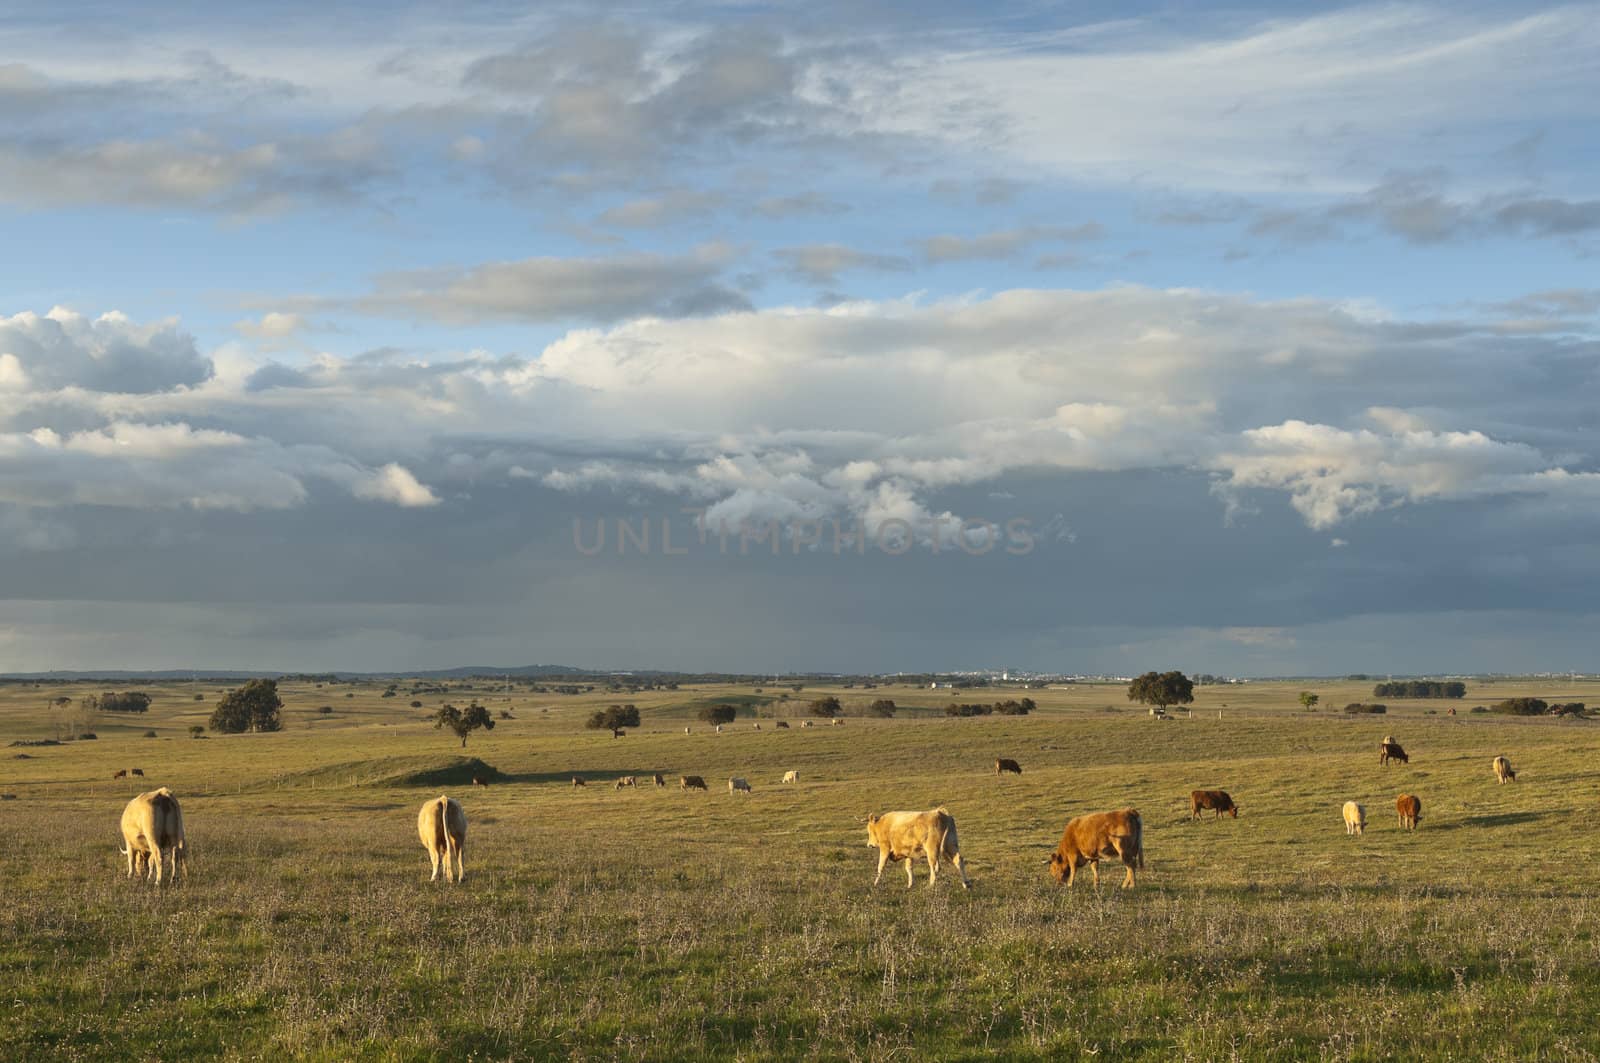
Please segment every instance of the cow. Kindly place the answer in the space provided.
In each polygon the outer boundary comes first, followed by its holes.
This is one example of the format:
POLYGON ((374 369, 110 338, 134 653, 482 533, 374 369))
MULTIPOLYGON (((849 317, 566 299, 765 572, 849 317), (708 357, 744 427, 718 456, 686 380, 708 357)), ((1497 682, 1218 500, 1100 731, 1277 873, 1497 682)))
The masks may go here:
POLYGON ((627 776, 618 778, 615 783, 615 789, 619 790, 625 788, 635 788, 637 784, 636 776, 627 776))
POLYGON ((721 724, 716 724, 714 730, 715 728, 715 733, 722 733, 723 728, 721 724))
POLYGON ((471 782, 474 787, 481 787, 486 788, 490 785, 486 780, 478 776, 473 776, 471 782))
POLYGON ((447 882, 461 882, 464 878, 463 856, 467 830, 467 821, 461 804, 442 794, 439 798, 425 802, 418 814, 418 830, 421 841, 429 855, 432 868, 430 882, 437 881, 442 863, 447 882), (452 860, 455 870, 452 876, 452 860))
POLYGON ((704 791, 708 789, 707 785, 702 777, 695 775, 680 776, 680 790, 686 792, 692 790, 700 790, 704 791))
POLYGON ((580 776, 574 775, 572 778, 572 784, 573 788, 581 788, 586 787, 586 781, 580 776))
POLYGON ((831 725, 836 727, 845 725, 845 720, 839 718, 835 718, 831 720, 831 725))
POLYGON ((114 780, 128 777, 128 773, 126 769, 116 771, 112 777, 114 780))
POLYGON ((1508 781, 1516 781, 1517 774, 1506 757, 1502 755, 1497 755, 1492 762, 1494 772, 1498 782, 1502 785, 1508 781))
POLYGON ((790 729, 789 723, 785 721, 777 721, 774 725, 776 729, 790 729))
POLYGON ((143 777, 145 773, 139 768, 134 768, 129 771, 132 776, 143 777))
POLYGON ((1125 878, 1121 888, 1131 888, 1136 884, 1135 869, 1144 867, 1142 840, 1142 820, 1136 809, 1127 808, 1115 811, 1091 813, 1073 818, 1067 824, 1057 848, 1049 858, 1050 873, 1060 883, 1070 887, 1074 884, 1077 868, 1089 863, 1098 888, 1098 862, 1103 857, 1117 856, 1126 868, 1125 878))
POLYGON ((760 722, 755 722, 753 725, 753 729, 758 731, 762 729, 760 722))
POLYGON ((803 721, 801 726, 804 728, 809 728, 813 726, 813 722, 809 720, 803 721))
POLYGON ((152 874, 158 885, 164 881, 164 863, 170 857, 172 878, 175 882, 181 867, 187 876, 186 845, 181 807, 169 788, 164 787, 141 794, 128 801, 120 821, 125 846, 121 851, 127 858, 127 877, 132 878, 137 870, 142 878, 152 874))
POLYGON ((781 782, 783 784, 798 784, 799 780, 799 773, 795 770, 789 770, 784 773, 781 782))
POLYGON ((1380 764, 1386 765, 1391 760, 1397 760, 1402 763, 1409 763, 1409 757, 1400 745, 1387 736, 1381 746, 1380 757, 1380 764))
POLYGON ((739 777, 730 777, 728 781, 728 786, 730 794, 741 792, 748 794, 753 792, 749 783, 746 779, 739 777))
POLYGON ((1363 835, 1366 821, 1364 807, 1351 799, 1343 805, 1342 813, 1347 835, 1363 835))
POLYGON ((929 888, 934 887, 941 861, 947 858, 956 869, 964 888, 971 888, 959 850, 955 820, 944 806, 928 811, 898 811, 869 815, 867 822, 867 845, 879 849, 878 870, 872 886, 877 887, 887 862, 905 859, 908 889, 914 885, 913 862, 918 855, 925 855, 930 869, 929 888))
POLYGON ((997 776, 1003 773, 1008 772, 1013 773, 1018 775, 1022 774, 1022 770, 1016 760, 1007 758, 997 758, 995 765, 995 772, 997 776))
POLYGON ((1406 794, 1400 794, 1395 802, 1400 826, 1405 829, 1415 830, 1421 817, 1420 808, 1421 808, 1420 799, 1412 795, 1406 794))
POLYGON ((1236 819, 1239 811, 1228 792, 1219 790, 1197 790, 1191 792, 1191 818, 1198 819, 1202 810, 1213 810, 1215 814, 1214 818, 1220 818, 1220 814, 1227 813, 1236 819))
POLYGON ((665 780, 663 775, 659 773, 655 773, 653 776, 654 785, 659 788, 666 786, 665 780))
POLYGON ((691 734, 691 727, 687 726, 683 729, 685 734, 691 734))

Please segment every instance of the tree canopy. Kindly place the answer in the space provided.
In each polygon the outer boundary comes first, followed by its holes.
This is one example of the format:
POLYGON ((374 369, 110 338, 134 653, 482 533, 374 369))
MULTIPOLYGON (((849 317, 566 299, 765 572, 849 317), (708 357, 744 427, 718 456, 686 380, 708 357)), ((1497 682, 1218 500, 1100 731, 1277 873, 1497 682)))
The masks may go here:
POLYGON ((1193 702, 1193 683, 1180 671, 1169 671, 1161 674, 1151 670, 1130 682, 1127 695, 1129 700, 1155 706, 1163 710, 1170 705, 1188 704, 1193 702))
POLYGON ((612 705, 603 710, 597 710, 591 715, 586 723, 586 728, 600 730, 610 730, 614 737, 621 737, 625 729, 640 726, 640 714, 636 706, 632 704, 625 705, 612 705))
POLYGON ((447 703, 440 708, 435 718, 435 727, 447 729, 459 737, 464 748, 471 732, 479 728, 492 730, 496 724, 487 709, 474 701, 464 710, 447 703))
POLYGON ((833 695, 813 700, 808 705, 808 711, 814 716, 828 718, 836 717, 842 714, 842 706, 838 698, 833 695))
POLYGON ((209 721, 210 729, 224 733, 273 732, 283 729, 280 713, 282 702, 278 694, 276 681, 268 679, 252 679, 243 686, 226 693, 219 701, 209 721))
POLYGON ((883 698, 873 701, 868 707, 868 713, 874 717, 891 718, 895 715, 897 708, 896 703, 891 699, 883 698))
POLYGON ((718 704, 703 707, 699 713, 699 718, 708 723, 719 725, 733 722, 737 715, 737 707, 732 705, 718 704))

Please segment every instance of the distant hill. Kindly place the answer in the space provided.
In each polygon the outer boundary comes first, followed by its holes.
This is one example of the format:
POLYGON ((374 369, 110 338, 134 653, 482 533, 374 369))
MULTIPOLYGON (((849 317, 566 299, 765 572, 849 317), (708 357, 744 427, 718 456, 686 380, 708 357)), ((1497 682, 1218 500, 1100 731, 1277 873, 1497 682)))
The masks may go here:
MULTIPOLYGON (((116 681, 170 681, 274 678, 313 674, 302 671, 240 670, 139 670, 93 669, 0 674, 2 680, 41 682, 52 681, 58 682, 93 680, 116 681)), ((525 665, 514 667, 473 667, 395 672, 355 672, 339 671, 314 674, 320 678, 326 677, 344 680, 373 680, 406 677, 444 679, 511 676, 526 677, 606 675, 610 673, 557 665, 525 665)))

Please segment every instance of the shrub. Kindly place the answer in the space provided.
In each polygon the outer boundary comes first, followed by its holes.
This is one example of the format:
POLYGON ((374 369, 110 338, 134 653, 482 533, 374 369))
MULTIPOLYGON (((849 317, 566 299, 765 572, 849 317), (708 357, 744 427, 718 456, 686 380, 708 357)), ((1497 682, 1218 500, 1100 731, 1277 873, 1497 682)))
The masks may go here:
POLYGON ((423 707, 423 703, 418 700, 414 700, 409 703, 411 708, 415 709, 423 707))
POLYGON ((965 717, 986 716, 992 714, 994 706, 974 703, 951 703, 944 708, 946 715, 954 717, 965 717))
POLYGON ((193 701, 197 702, 201 702, 205 700, 205 695, 202 693, 196 693, 193 697, 193 701))
POLYGON ((192 738, 200 738, 204 736, 204 727, 200 725, 191 725, 188 729, 192 738))
POLYGON ((829 696, 811 701, 808 705, 808 711, 814 716, 826 718, 833 718, 842 714, 842 705, 837 697, 829 696))
POLYGON ((326 715, 332 714, 334 708, 330 705, 325 705, 318 708, 317 711, 319 714, 326 715))
POLYGON ((143 738, 157 738, 158 736, 157 732, 153 730, 148 730, 143 733, 143 738))
POLYGON ((711 705, 702 707, 697 715, 699 719, 710 724, 717 725, 732 723, 737 715, 737 707, 730 705, 711 705))
POLYGON ((1344 712, 1348 714, 1387 714, 1387 706, 1383 704, 1371 703, 1350 703, 1345 706, 1344 712))
POLYGON ((1551 716, 1587 718, 1587 712, 1584 703, 1569 703, 1565 704, 1553 704, 1548 708, 1551 716))
POLYGON ((868 714, 875 717, 886 718, 892 718, 897 710, 896 703, 891 699, 877 699, 868 706, 868 714))
POLYGON ((1032 698, 1025 698, 1002 701, 995 704, 994 711, 1000 714, 1013 716, 1028 715, 1036 706, 1032 698))
POLYGON ((78 736, 78 740, 96 740, 98 736, 93 732, 84 732, 78 736))
POLYGON ((1488 707, 1480 705, 1481 706, 1475 706, 1469 711, 1474 714, 1485 714, 1490 711, 1488 707))
POLYGON ((1497 703, 1491 707, 1490 711, 1498 714, 1526 716, 1545 715, 1549 707, 1547 703, 1541 699, 1528 697, 1520 697, 1507 699, 1497 703))

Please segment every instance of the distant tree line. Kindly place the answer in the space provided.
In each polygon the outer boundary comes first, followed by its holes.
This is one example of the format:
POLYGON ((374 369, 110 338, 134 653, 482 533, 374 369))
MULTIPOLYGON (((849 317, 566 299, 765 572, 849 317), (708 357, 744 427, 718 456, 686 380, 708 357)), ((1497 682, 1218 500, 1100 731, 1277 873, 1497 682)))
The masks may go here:
POLYGON ((1350 703, 1345 706, 1344 712, 1348 714, 1387 714, 1387 705, 1379 703, 1350 703))
POLYGON ((1504 700, 1491 706, 1488 711, 1498 714, 1524 716, 1573 716, 1581 718, 1587 718, 1587 711, 1584 703, 1548 703, 1542 699, 1530 697, 1518 697, 1504 700))
POLYGON ((1405 698, 1463 698, 1466 691, 1465 683, 1460 681, 1410 680, 1378 683, 1374 689, 1374 697, 1405 698))
POLYGON ((107 693, 99 695, 91 695, 82 699, 82 707, 87 712, 102 711, 106 712, 139 713, 147 712, 152 701, 150 695, 140 692, 127 692, 123 693, 107 693))
POLYGON ((1037 707, 1033 699, 1024 697, 1020 699, 1010 699, 989 704, 973 703, 951 703, 945 707, 945 715, 959 717, 987 716, 992 714, 1007 715, 1027 715, 1037 707))

